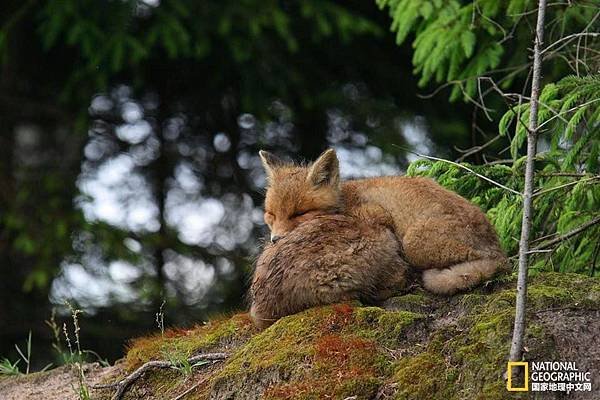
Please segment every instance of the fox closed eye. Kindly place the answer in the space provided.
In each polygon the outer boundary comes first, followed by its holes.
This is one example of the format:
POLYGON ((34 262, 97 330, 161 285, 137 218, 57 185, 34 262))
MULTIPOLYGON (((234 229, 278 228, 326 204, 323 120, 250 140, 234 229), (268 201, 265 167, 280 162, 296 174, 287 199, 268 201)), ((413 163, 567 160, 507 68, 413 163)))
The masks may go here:
POLYGON ((275 219, 275 215, 269 212, 265 212, 264 217, 265 222, 269 225, 271 225, 275 219))
POLYGON ((298 211, 291 215, 291 218, 296 218, 304 215, 311 211, 312 210, 307 210, 303 211, 298 211))

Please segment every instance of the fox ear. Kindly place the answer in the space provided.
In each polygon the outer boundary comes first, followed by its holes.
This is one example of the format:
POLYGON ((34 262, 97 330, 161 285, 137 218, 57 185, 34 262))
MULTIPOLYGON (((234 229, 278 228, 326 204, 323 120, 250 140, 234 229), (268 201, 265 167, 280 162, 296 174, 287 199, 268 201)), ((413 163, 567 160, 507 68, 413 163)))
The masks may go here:
POLYGON ((260 149, 259 154, 268 178, 272 177, 274 170, 278 167, 284 164, 282 160, 276 156, 269 152, 260 149))
POLYGON ((328 185, 335 186, 339 186, 339 163, 334 149, 328 149, 316 160, 310 168, 307 179, 310 182, 315 186, 328 185))

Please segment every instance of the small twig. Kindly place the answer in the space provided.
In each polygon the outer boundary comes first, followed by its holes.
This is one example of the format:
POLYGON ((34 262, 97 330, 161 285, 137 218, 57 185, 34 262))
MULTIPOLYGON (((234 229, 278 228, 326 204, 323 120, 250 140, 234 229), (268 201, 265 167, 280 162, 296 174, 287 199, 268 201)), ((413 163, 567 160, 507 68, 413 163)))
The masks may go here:
POLYGON ((487 142, 481 145, 473 147, 470 149, 468 149, 461 152, 465 153, 460 156, 456 161, 457 162, 461 162, 468 157, 479 152, 487 147, 499 139, 501 137, 498 135, 493 138, 487 142))
POLYGON ((600 223, 600 216, 587 222, 572 230, 567 233, 556 238, 548 241, 531 250, 533 251, 537 251, 541 250, 546 249, 556 244, 566 240, 578 234, 599 223, 600 223))
POLYGON ((555 251, 551 249, 532 249, 527 252, 527 254, 532 254, 545 253, 549 253, 555 251))
MULTIPOLYGON (((537 13, 538 12, 537 8, 525 12, 512 14, 507 14, 507 16, 512 17, 522 17, 537 13)), ((571 5, 570 0, 567 2, 561 2, 549 3, 548 2, 547 7, 558 6, 567 6, 571 5)))
POLYGON ((566 120, 561 116, 563 115, 578 109, 589 105, 597 101, 600 101, 600 99, 594 99, 581 104, 579 104, 567 110, 558 113, 547 120, 540 124, 538 128, 540 129, 545 125, 549 123, 555 119, 555 118, 559 118, 563 119, 564 122, 566 120))
POLYGON ((511 164, 515 161, 512 159, 497 159, 499 160, 490 161, 485 163, 484 165, 492 165, 507 164, 511 164))
POLYGON ((596 37, 600 36, 600 33, 596 32, 582 32, 580 33, 572 34, 564 37, 556 41, 541 51, 543 53, 547 52, 549 49, 560 43, 565 41, 569 41, 575 38, 586 36, 591 37, 596 37))
POLYGON ((194 391, 202 384, 208 379, 208 377, 204 377, 185 391, 173 398, 172 400, 180 400, 182 399, 190 393, 194 391))
POLYGON ((486 117, 490 122, 494 120, 493 119, 490 115, 485 105, 484 94, 482 93, 481 86, 481 82, 482 78, 478 76, 477 81, 477 90, 479 95, 479 99, 482 106, 483 111, 486 117))
POLYGON ((590 272, 590 276, 593 277, 595 273, 596 264, 597 262, 598 256, 600 252, 600 241, 599 241, 596 246, 594 252, 591 270, 590 272))
POLYGON ((553 312, 565 310, 577 310, 578 308, 574 305, 572 306, 568 306, 555 308, 551 308, 539 310, 534 313, 537 314, 548 312, 553 312))
MULTIPOLYGON (((154 360, 145 363, 133 372, 125 377, 121 381, 110 384, 96 385, 91 388, 95 389, 118 388, 111 400, 120 400, 129 386, 143 375, 146 371, 153 369, 162 369, 175 367, 175 364, 169 361, 158 360, 154 360)), ((203 360, 215 360, 219 361, 228 358, 228 353, 207 353, 205 354, 199 354, 188 359, 188 362, 192 365, 203 360)))
POLYGON ((543 177, 584 177, 588 174, 584 173, 576 173, 564 172, 560 172, 544 173, 542 172, 537 174, 538 176, 543 177))
POLYGON ((531 240, 530 243, 535 243, 540 242, 555 236, 559 234, 557 233, 550 233, 552 234, 545 235, 541 237, 531 240))
POLYGON ((485 176, 480 174, 465 166, 456 162, 436 157, 426 155, 418 153, 409 149, 400 146, 396 146, 401 148, 406 151, 418 156, 421 157, 437 161, 439 161, 451 164, 463 169, 488 182, 494 185, 504 189, 510 192, 519 196, 523 195, 519 192, 506 186, 499 183, 485 176))
MULTIPOLYGON (((491 78, 487 77, 480 78, 488 81, 492 84, 492 88, 504 99, 515 99, 519 100, 519 106, 522 100, 531 101, 531 97, 516 93, 506 93, 499 88, 495 82, 491 78)), ((570 122, 563 117, 562 117, 561 113, 556 110, 546 103, 538 100, 537 103, 548 110, 553 114, 555 118, 561 119, 565 123, 570 122)), ((526 131, 529 131, 529 127, 523 122, 523 125, 526 131)), ((507 103, 507 104, 513 113, 512 107, 507 103)), ((566 110, 565 112, 573 111, 571 110, 566 110)), ((576 108, 580 107, 582 105, 578 105, 576 108)), ((596 101, 595 100, 589 103, 596 101)))
POLYGON ((546 193, 566 187, 572 186, 583 182, 586 182, 595 180, 600 179, 600 175, 596 176, 594 176, 586 178, 585 178, 571 182, 546 189, 533 193, 533 197, 536 197, 546 193))

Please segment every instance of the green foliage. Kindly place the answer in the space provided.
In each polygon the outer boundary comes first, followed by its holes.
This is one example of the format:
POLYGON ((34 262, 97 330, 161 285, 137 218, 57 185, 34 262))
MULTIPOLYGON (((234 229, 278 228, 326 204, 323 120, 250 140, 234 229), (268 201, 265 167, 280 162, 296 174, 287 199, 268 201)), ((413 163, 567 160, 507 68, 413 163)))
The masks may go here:
MULTIPOLYGON (((30 372, 32 353, 32 335, 30 330, 26 344, 25 350, 23 350, 15 343, 15 348, 20 358, 13 363, 8 358, 4 358, 0 360, 0 375, 18 376, 19 375, 28 375, 30 372), (19 365, 22 360, 26 366, 25 372, 20 371, 19 365)), ((44 368, 39 371, 43 372, 49 369, 53 365, 48 363, 44 368)))
MULTIPOLYGON (((600 216, 600 177, 598 168, 600 151, 600 74, 583 75, 583 71, 596 71, 597 55, 586 49, 598 42, 593 39, 585 46, 569 45, 569 34, 589 31, 597 15, 581 2, 549 5, 546 10, 546 35, 543 53, 547 66, 552 58, 559 59, 545 75, 547 81, 540 95, 538 111, 539 142, 548 149, 537 154, 532 235, 534 253, 531 267, 533 271, 548 270, 600 274, 596 265, 600 249, 600 226, 596 222, 575 235, 570 232, 600 216), (565 74, 565 65, 577 74, 573 76, 565 74)), ((524 0, 501 1, 477 0, 467 2, 441 1, 376 0, 380 8, 388 8, 398 44, 403 42, 414 32, 414 49, 413 64, 423 86, 431 82, 453 84, 451 100, 462 96, 482 109, 485 95, 481 91, 482 76, 492 77, 497 84, 491 88, 498 93, 517 78, 526 82, 530 64, 526 57, 528 50, 522 44, 533 43, 532 18, 536 17, 535 2, 524 0)), ((511 256, 517 254, 522 214, 521 197, 450 163, 419 160, 408 167, 408 174, 432 177, 445 186, 470 199, 485 210, 498 231, 502 246, 511 256)), ((512 163, 469 166, 472 170, 520 193, 524 185, 524 145, 527 137, 530 113, 529 98, 513 94, 504 96, 505 103, 517 99, 501 117, 494 121, 495 113, 486 111, 486 116, 498 124, 499 134, 508 141, 512 163)))
POLYGON ((23 352, 18 345, 15 344, 15 347, 19 355, 26 365, 26 372, 24 373, 28 374, 30 369, 31 357, 32 344, 31 331, 29 331, 29 334, 26 347, 26 352, 23 352))
POLYGON ((19 364, 21 360, 17 360, 17 361, 13 363, 9 359, 5 358, 0 361, 0 375, 17 376, 22 374, 19 368, 18 364, 19 364))
POLYGON ((71 77, 70 82, 62 96, 67 99, 82 81, 92 79, 96 90, 104 90, 113 75, 123 71, 136 71, 158 54, 173 60, 202 60, 220 53, 231 55, 235 63, 241 64, 260 57, 261 53, 272 52, 274 47, 282 47, 291 55, 299 50, 299 37, 303 32, 311 32, 314 41, 337 35, 344 42, 357 35, 381 33, 381 28, 370 20, 330 1, 305 0, 296 5, 301 21, 294 21, 292 14, 277 1, 272 0, 261 2, 259 8, 255 1, 204 2, 196 5, 179 0, 166 0, 156 7, 147 6, 136 0, 109 2, 98 8, 91 0, 53 0, 45 3, 41 8, 39 17, 41 21, 38 31, 47 52, 64 43, 78 52, 81 66, 71 77))
MULTIPOLYGON (((600 91, 600 75, 579 76, 568 76, 556 83, 547 84, 541 93, 539 103, 538 124, 540 128, 541 138, 547 140, 550 144, 550 151, 544 156, 553 159, 560 170, 565 172, 570 171, 587 170, 591 172, 598 170, 598 160, 600 141, 600 99, 598 95, 600 91)), ((499 125, 499 130, 502 135, 510 134, 511 124, 517 124, 513 129, 514 137, 511 143, 511 155, 517 159, 519 151, 526 139, 529 116, 529 103, 519 105, 508 111, 501 119, 499 125)))
POLYGON ((180 373, 186 378, 190 376, 195 368, 211 363, 208 361, 199 361, 192 363, 189 361, 188 356, 184 356, 178 348, 173 352, 163 352, 163 359, 169 361, 171 364, 173 369, 177 370, 180 373))
MULTIPOLYGON (((511 83, 515 75, 523 70, 523 66, 527 67, 527 48, 522 46, 531 42, 530 28, 532 21, 528 18, 535 18, 536 2, 525 0, 496 1, 492 0, 479 0, 464 2, 456 0, 445 1, 437 0, 375 0, 381 9, 387 8, 392 21, 391 30, 396 32, 396 41, 399 45, 406 41, 410 34, 414 34, 413 46, 415 50, 413 57, 414 72, 420 76, 419 86, 425 86, 430 83, 453 83, 450 100, 462 98, 470 100, 478 96, 478 77, 502 70, 510 72, 503 77, 503 87, 511 83)), ((547 21, 556 21, 556 29, 551 30, 559 36, 568 30, 581 28, 590 21, 595 12, 592 8, 576 2, 547 8, 547 21)))

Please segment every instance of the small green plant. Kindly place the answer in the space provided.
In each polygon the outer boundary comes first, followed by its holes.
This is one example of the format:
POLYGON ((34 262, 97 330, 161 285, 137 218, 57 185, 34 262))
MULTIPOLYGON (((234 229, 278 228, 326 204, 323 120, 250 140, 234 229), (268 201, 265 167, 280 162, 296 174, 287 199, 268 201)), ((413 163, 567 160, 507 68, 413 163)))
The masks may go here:
POLYGON ((22 350, 21 350, 17 344, 15 344, 15 347, 19 355, 26 365, 26 370, 25 374, 29 374, 30 368, 31 351, 32 347, 32 342, 31 331, 29 331, 28 340, 27 338, 26 347, 27 352, 26 356, 22 350))
POLYGON ((83 353, 88 354, 89 354, 95 357, 97 362, 99 362, 103 367, 107 367, 111 365, 110 364, 108 360, 103 358, 96 352, 92 350, 82 350, 83 353))
MULTIPOLYGON (((206 364, 209 361, 200 361, 195 363, 191 363, 188 358, 188 354, 184 351, 181 351, 176 348, 174 350, 162 352, 163 358, 170 362, 172 368, 180 372, 186 378, 192 375, 193 368, 206 364)), ((165 317, 164 308, 167 301, 163 300, 159 308, 159 310, 155 315, 155 320, 160 331, 163 338, 164 336, 164 315, 165 317)))
POLYGON ((62 345, 62 342, 60 337, 61 333, 61 326, 57 323, 56 318, 56 309, 53 307, 50 319, 45 321, 45 324, 51 329, 53 339, 52 343, 52 347, 56 352, 63 364, 70 364, 72 360, 71 359, 69 352, 65 351, 62 345))
MULTIPOLYGON (((175 348, 175 349, 168 351, 163 351, 162 354, 163 358, 167 360, 171 365, 171 367, 181 373, 185 378, 191 376, 194 368, 207 364, 209 362, 204 360, 193 363, 189 361, 187 352, 175 348)), ((160 331, 163 338, 164 336, 165 329, 164 326, 164 307, 167 301, 163 300, 158 311, 155 315, 155 320, 160 331)))
POLYGON ((73 324, 75 343, 75 349, 73 346, 69 334, 66 323, 63 323, 63 332, 69 351, 70 357, 69 361, 76 367, 78 374, 78 387, 72 386, 74 391, 76 392, 80 400, 91 400, 90 391, 86 381, 85 373, 82 366, 83 354, 84 353, 81 349, 80 340, 80 328, 78 319, 78 315, 82 313, 82 311, 73 307, 70 303, 65 302, 71 313, 73 324))
POLYGON ((164 307, 167 301, 163 300, 160 306, 159 310, 156 314, 156 316, 155 320, 159 329, 161 332, 161 336, 165 337, 164 336, 164 307))
POLYGON ((162 354, 163 358, 168 361, 171 365, 171 367, 181 373, 186 378, 192 375, 193 369, 207 364, 211 361, 202 360, 192 363, 189 359, 189 354, 185 351, 176 348, 169 351, 163 351, 162 354))
MULTIPOLYGON (((13 363, 7 358, 2 359, 0 362, 0 374, 7 375, 23 375, 18 365, 22 360, 26 366, 25 374, 29 374, 30 370, 31 359, 32 351, 32 334, 30 330, 26 344, 26 351, 23 351, 16 343, 14 347, 19 355, 20 359, 13 363)), ((53 365, 50 363, 43 368, 41 372, 45 371, 53 365)))
POLYGON ((9 359, 5 358, 0 361, 0 375, 4 375, 15 376, 22 375, 22 373, 19 368, 18 365, 19 364, 21 360, 17 360, 16 362, 12 363, 9 359))

